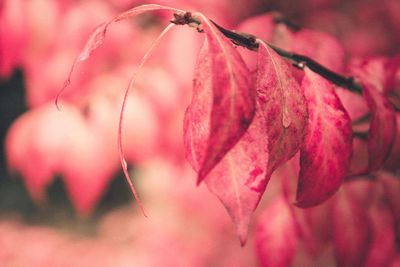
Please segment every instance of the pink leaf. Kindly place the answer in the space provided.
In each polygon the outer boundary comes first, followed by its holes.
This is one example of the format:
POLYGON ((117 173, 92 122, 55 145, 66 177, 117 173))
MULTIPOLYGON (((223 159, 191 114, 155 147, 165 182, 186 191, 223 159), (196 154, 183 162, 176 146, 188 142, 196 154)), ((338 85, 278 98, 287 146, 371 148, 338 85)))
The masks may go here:
POLYGON ((205 152, 207 149, 207 143, 210 133, 210 127, 209 118, 211 114, 212 104, 212 92, 211 65, 211 61, 209 53, 209 46, 208 41, 206 38, 199 54, 194 75, 192 100, 185 113, 183 126, 185 151, 186 157, 196 172, 199 172, 201 166, 201 162, 205 152))
POLYGON ((394 142, 395 136, 397 130, 395 113, 393 107, 387 99, 372 85, 363 83, 364 95, 371 112, 372 117, 368 137, 368 167, 367 171, 373 171, 379 169, 390 153, 394 142))
POLYGON ((380 57, 382 58, 374 58, 366 60, 352 60, 350 67, 350 72, 361 81, 363 87, 364 97, 370 110, 372 116, 368 136, 368 166, 359 172, 367 172, 379 169, 390 153, 393 145, 396 133, 396 121, 394 109, 389 100, 385 97, 393 88, 395 81, 395 77, 400 58, 391 59, 380 57))
POLYGON ((303 140, 308 116, 304 95, 299 85, 293 77, 288 64, 277 54, 264 43, 260 41, 258 59, 257 94, 260 107, 266 119, 266 133, 269 139, 268 150, 270 155, 267 174, 269 177, 277 167, 282 164, 295 155, 299 148, 303 140))
POLYGON ((369 109, 365 100, 362 95, 352 92, 346 89, 339 87, 335 87, 335 91, 343 105, 345 109, 348 113, 352 121, 359 119, 368 114, 369 110, 369 109))
POLYGON ((288 204, 283 196, 276 199, 271 203, 267 207, 259 217, 255 234, 256 236, 256 249, 258 257, 262 266, 275 267, 279 267, 290 266, 296 250, 298 242, 298 235, 295 223, 288 205, 288 204))
POLYGON ((194 168, 198 173, 198 183, 200 183, 212 169, 239 140, 247 130, 253 118, 255 110, 255 93, 253 81, 250 72, 232 43, 222 35, 210 21, 201 14, 195 13, 201 19, 208 44, 203 49, 202 55, 207 58, 199 60, 195 77, 193 99, 185 114, 185 135, 187 155, 191 155, 189 160, 194 168), (201 94, 212 94, 212 102, 202 103, 196 103, 201 94))
POLYGON ((115 22, 127 19, 133 16, 141 14, 145 12, 152 11, 166 10, 174 12, 183 12, 181 10, 169 7, 153 4, 147 5, 142 5, 123 12, 109 21, 100 25, 96 27, 78 56, 73 63, 66 81, 65 82, 63 87, 58 94, 56 98, 56 104, 58 107, 58 100, 60 96, 66 88, 70 83, 70 79, 76 64, 89 58, 93 51, 99 47, 103 43, 108 27, 115 22))
MULTIPOLYGON (((239 141, 222 159, 209 173, 204 180, 209 190, 219 198, 228 211, 236 226, 241 243, 245 244, 250 217, 257 205, 264 191, 266 183, 265 176, 266 168, 268 160, 268 153, 267 148, 268 140, 265 136, 265 125, 264 118, 260 112, 256 114, 249 128, 239 141)), ((209 54, 209 43, 207 38, 199 54, 199 59, 195 75, 193 97, 192 101, 186 112, 184 122, 184 141, 186 149, 186 157, 197 172, 200 167, 197 151, 206 151, 210 128, 209 117, 211 113, 213 97, 211 74, 211 58, 209 54)))
POLYGON ((399 66, 400 60, 400 56, 396 56, 398 57, 392 59, 384 57, 378 57, 365 60, 352 60, 350 63, 350 68, 353 74, 360 80, 371 85, 378 90, 382 94, 386 95, 393 89, 395 81, 395 76, 399 66))
MULTIPOLYGON (((289 205, 294 220, 300 237, 307 250, 310 254, 315 255, 326 249, 326 246, 330 244, 332 236, 331 225, 331 216, 326 203, 309 209, 302 209, 293 205, 289 205)), ((298 178, 298 174, 300 169, 300 153, 297 153, 294 157, 278 169, 273 175, 281 178, 282 187, 283 193, 288 202, 291 202, 295 197, 298 178)))
POLYGON ((14 68, 18 66, 21 67, 22 61, 24 57, 24 49, 26 49, 28 32, 28 25, 26 17, 26 4, 20 0, 13 1, 2 1, 0 4, 0 77, 5 78, 11 75, 14 68))
POLYGON ((310 207, 318 204, 326 200, 338 190, 348 172, 352 150, 352 129, 350 117, 344 109, 331 84, 324 79, 308 69, 305 69, 305 77, 302 84, 308 104, 309 116, 308 132, 305 138, 304 143, 301 149, 300 164, 301 167, 297 192, 297 205, 301 207, 310 207))
POLYGON ((50 185, 56 174, 62 175, 70 197, 76 209, 80 215, 89 215, 105 190, 108 183, 118 168, 117 156, 111 152, 101 131, 97 128, 92 128, 75 107, 66 105, 64 111, 59 113, 53 105, 48 104, 29 111, 16 120, 8 132, 6 140, 6 151, 8 164, 11 169, 20 173, 33 199, 38 203, 46 201, 46 187, 50 185))
POLYGON ((339 266, 347 267, 356 266, 363 266, 364 261, 369 248, 369 241, 371 236, 367 211, 366 204, 364 200, 356 195, 356 190, 361 191, 366 187, 361 187, 359 181, 356 182, 346 183, 331 202, 333 223, 333 233, 335 245, 336 259, 339 266))
POLYGON ((375 200, 372 204, 369 214, 370 215, 372 235, 370 248, 366 257, 365 267, 388 266, 391 260, 395 254, 397 249, 396 243, 395 230, 396 229, 394 219, 390 210, 385 204, 387 204, 379 199, 375 199, 375 200))
POLYGON ((269 179, 266 176, 268 157, 268 140, 265 136, 265 120, 261 113, 256 113, 255 117, 249 128, 240 140, 225 156, 214 168, 204 180, 209 190, 218 197, 226 208, 236 226, 237 232, 242 245, 244 245, 247 237, 248 227, 252 213, 256 208, 264 192, 269 179))

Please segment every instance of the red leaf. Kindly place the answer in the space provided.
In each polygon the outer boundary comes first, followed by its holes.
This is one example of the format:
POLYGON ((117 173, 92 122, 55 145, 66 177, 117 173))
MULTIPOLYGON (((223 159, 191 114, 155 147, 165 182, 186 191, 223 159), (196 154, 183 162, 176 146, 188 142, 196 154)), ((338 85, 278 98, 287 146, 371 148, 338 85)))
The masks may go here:
POLYGON ((373 171, 379 169, 390 153, 394 142, 397 129, 395 113, 393 107, 387 99, 372 85, 363 83, 363 88, 364 96, 370 109, 372 115, 368 137, 368 167, 366 171, 373 171))
POLYGON ((305 138, 304 143, 301 149, 300 165, 301 167, 297 192, 297 205, 301 207, 310 207, 318 204, 326 200, 338 190, 348 172, 352 150, 352 130, 351 121, 349 116, 343 107, 332 86, 329 82, 308 69, 305 69, 305 77, 302 84, 308 104, 309 116, 308 132, 305 138))
POLYGON ((63 87, 58 94, 56 98, 56 105, 58 105, 58 99, 65 89, 70 83, 70 79, 76 64, 89 58, 93 51, 99 47, 103 43, 108 27, 112 24, 119 21, 127 19, 133 16, 141 14, 145 12, 152 11, 166 10, 176 12, 184 12, 181 10, 164 6, 153 4, 147 5, 142 5, 128 10, 120 14, 109 21, 98 26, 93 32, 86 43, 84 47, 78 56, 73 63, 66 81, 65 82, 63 87))
POLYGON ((207 140, 210 134, 210 127, 209 118, 211 114, 212 104, 212 97, 211 60, 209 54, 209 46, 208 41, 206 38, 199 54, 194 74, 192 99, 190 105, 187 107, 184 118, 183 127, 185 152, 187 159, 195 171, 199 172, 204 154, 207 149, 207 140))
POLYGON ((256 242, 256 249, 258 257, 262 266, 275 267, 279 267, 290 266, 296 250, 298 242, 298 236, 297 229, 287 202, 284 197, 280 197, 271 202, 259 217, 258 223, 255 234, 256 242))
POLYGON ((268 149, 270 157, 269 159, 267 176, 269 177, 276 168, 295 155, 303 141, 308 115, 304 95, 299 85, 293 77, 288 64, 277 54, 264 43, 260 42, 258 56, 257 96, 260 107, 266 119, 266 123, 267 135, 269 139, 268 149))
POLYGON ((190 161, 195 170, 198 171, 198 183, 200 183, 212 169, 239 140, 247 130, 253 118, 255 110, 255 93, 253 81, 250 72, 232 43, 219 32, 203 14, 195 13, 201 19, 208 44, 203 47, 202 56, 206 59, 200 59, 198 63, 195 78, 193 98, 185 114, 185 126, 184 130, 187 155, 192 155, 190 161), (212 94, 212 99, 205 103, 197 103, 198 98, 203 97, 199 94, 212 94))
MULTIPOLYGON (((261 113, 256 114, 249 128, 239 141, 216 165, 209 173, 204 180, 209 190, 219 198, 228 211, 237 228, 237 232, 243 245, 246 241, 248 226, 251 215, 256 207, 264 191, 266 183, 265 175, 268 159, 267 144, 268 140, 265 136, 265 123, 261 113)), ((199 59, 195 73, 193 97, 192 101, 186 112, 184 122, 184 141, 186 149, 186 157, 197 172, 201 166, 199 158, 198 151, 206 151, 210 130, 209 117, 211 113, 213 98, 211 72, 211 58, 209 54, 209 43, 207 38, 199 54, 199 59)))
POLYGON ((251 215, 256 208, 264 192, 269 179, 266 175, 268 158, 268 140, 265 136, 265 120, 261 113, 256 113, 255 117, 249 128, 240 140, 225 156, 214 168, 204 180, 209 190, 219 198, 227 210, 236 226, 237 232, 242 245, 245 245, 251 215))

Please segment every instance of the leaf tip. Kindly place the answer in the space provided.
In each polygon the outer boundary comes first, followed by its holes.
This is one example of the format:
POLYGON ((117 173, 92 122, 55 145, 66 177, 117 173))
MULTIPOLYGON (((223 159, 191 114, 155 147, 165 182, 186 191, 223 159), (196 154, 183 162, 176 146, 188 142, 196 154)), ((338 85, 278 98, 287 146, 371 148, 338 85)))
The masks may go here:
POLYGON ((206 177, 209 173, 210 172, 209 168, 207 168, 203 166, 198 172, 197 180, 196 185, 197 186, 199 186, 201 183, 206 177))
POLYGON ((236 226, 236 231, 241 247, 243 247, 246 245, 248 234, 249 225, 250 215, 249 217, 244 219, 245 220, 238 220, 234 219, 234 222, 236 226))
POLYGON ((243 236, 239 236, 239 239, 241 247, 244 247, 246 245, 247 239, 247 235, 243 236))
POLYGON ((204 177, 201 173, 200 171, 197 177, 196 186, 199 186, 204 179, 204 177))

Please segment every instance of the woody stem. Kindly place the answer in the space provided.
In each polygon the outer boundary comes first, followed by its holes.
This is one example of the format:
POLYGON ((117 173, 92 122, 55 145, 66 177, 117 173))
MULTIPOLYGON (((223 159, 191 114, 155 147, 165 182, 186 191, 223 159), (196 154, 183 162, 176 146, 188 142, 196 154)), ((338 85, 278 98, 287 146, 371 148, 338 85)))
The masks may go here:
MULTIPOLYGON (((316 61, 306 56, 286 51, 263 40, 261 40, 278 54, 293 63, 297 68, 303 68, 306 66, 311 70, 338 86, 345 88, 353 92, 362 94, 362 86, 352 77, 341 75, 327 68, 316 61)), ((224 36, 228 38, 236 45, 241 46, 253 51, 258 51, 259 44, 255 41, 259 38, 251 34, 245 33, 240 33, 226 29, 211 20, 210 20, 224 36)), ((175 18, 170 22, 182 25, 186 24, 197 28, 199 32, 202 32, 201 25, 201 21, 192 17, 190 13, 186 12, 185 14, 174 14, 175 18)))

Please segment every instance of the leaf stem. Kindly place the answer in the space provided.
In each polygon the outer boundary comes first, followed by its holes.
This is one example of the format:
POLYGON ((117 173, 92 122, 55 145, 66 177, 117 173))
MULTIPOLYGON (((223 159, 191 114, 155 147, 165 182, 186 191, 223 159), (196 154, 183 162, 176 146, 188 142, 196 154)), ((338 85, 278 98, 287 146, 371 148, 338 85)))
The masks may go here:
POLYGON ((131 179, 127 168, 127 164, 125 155, 123 150, 122 135, 122 125, 129 92, 132 88, 138 76, 138 74, 144 65, 150 55, 154 49, 161 40, 165 35, 175 24, 169 24, 162 32, 152 44, 150 48, 143 57, 137 69, 132 76, 129 83, 124 95, 123 101, 121 107, 119 122, 118 129, 118 145, 119 155, 124 174, 127 181, 136 200, 143 215, 147 218, 147 216, 136 191, 131 179))

